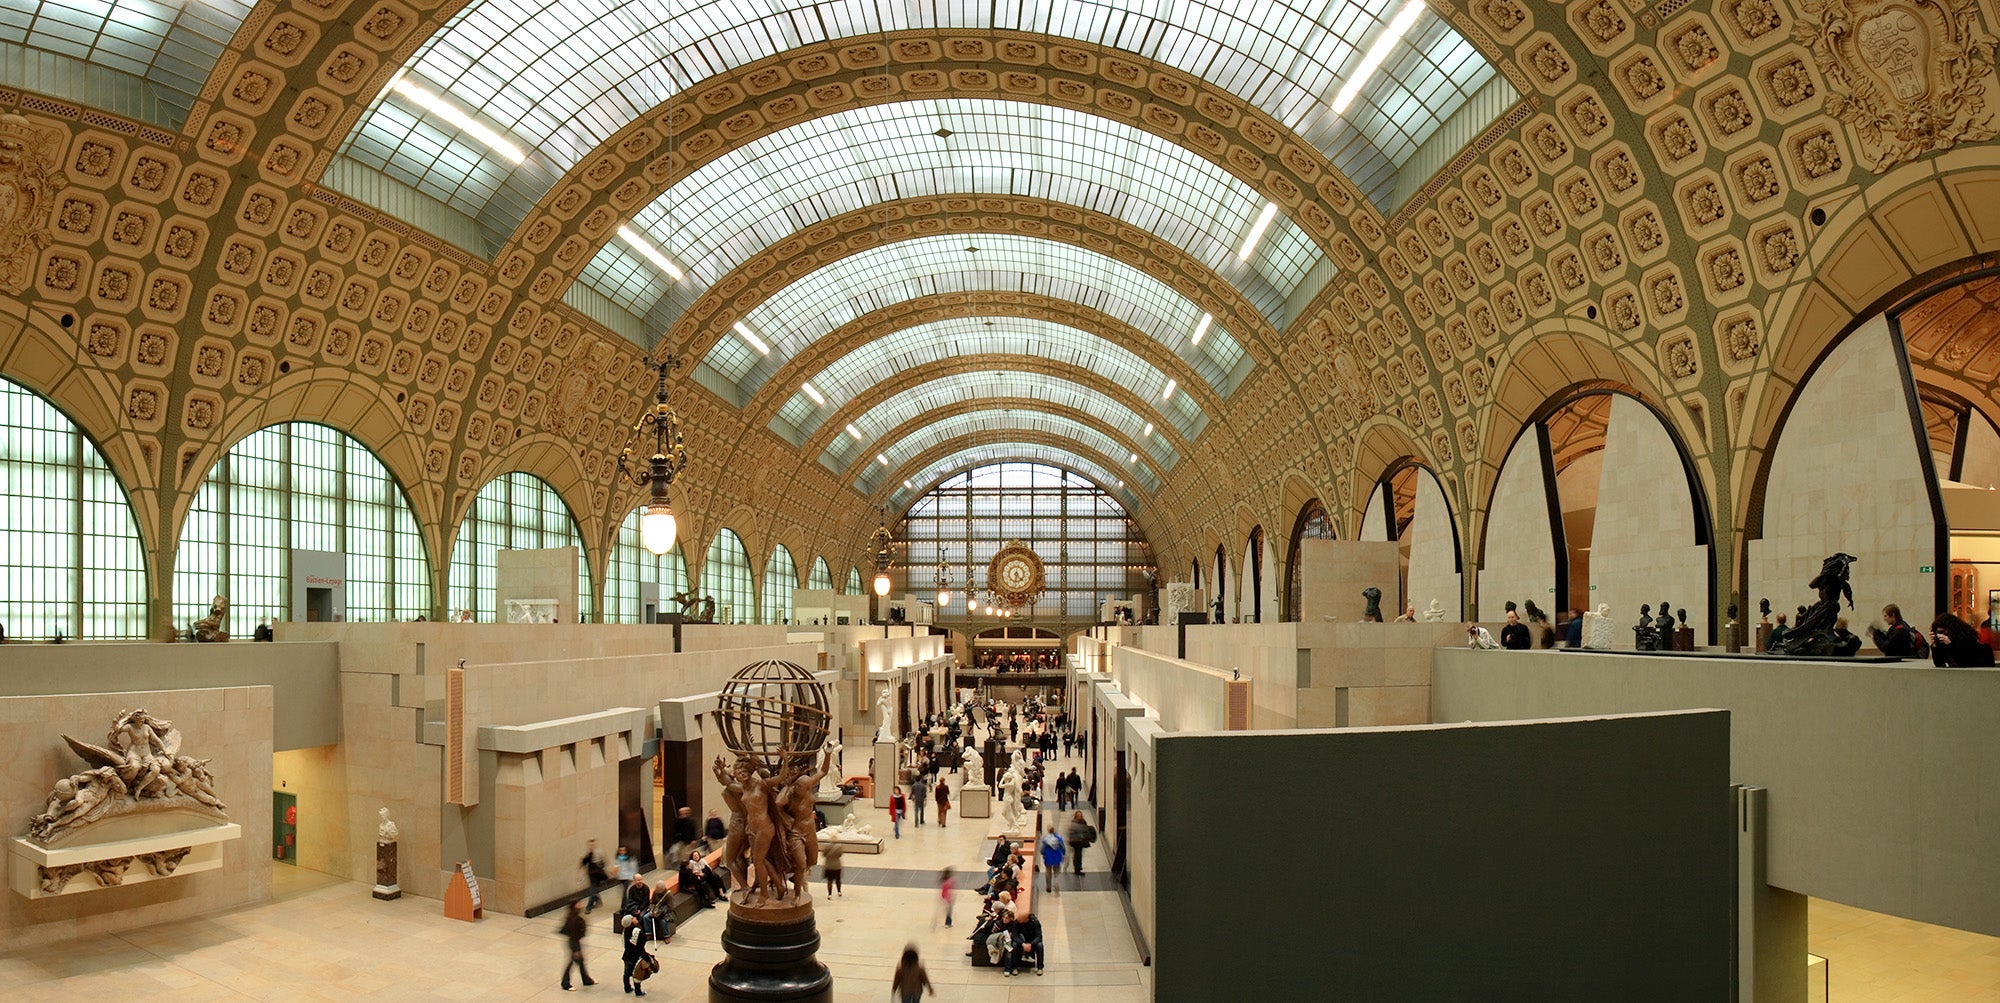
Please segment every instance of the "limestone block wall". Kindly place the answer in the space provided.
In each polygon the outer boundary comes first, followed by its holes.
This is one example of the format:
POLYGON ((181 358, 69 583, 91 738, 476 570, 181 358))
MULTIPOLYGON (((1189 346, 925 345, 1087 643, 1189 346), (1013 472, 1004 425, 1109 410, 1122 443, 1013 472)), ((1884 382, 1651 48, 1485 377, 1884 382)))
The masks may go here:
MULTIPOLYGON (((1123 730, 1129 780, 1126 851, 1129 880, 1128 894, 1142 942, 1140 946, 1142 957, 1151 957, 1158 930, 1157 904, 1161 879, 1156 866, 1157 844, 1155 742, 1164 732, 1156 719, 1139 716, 1126 719, 1123 730)), ((1086 853, 1098 852, 1093 846, 1086 853)), ((1086 858, 1087 867, 1093 862, 1086 858)))
POLYGON ((406 893, 441 899, 443 887, 440 849, 442 834, 443 748, 419 741, 424 711, 420 687, 403 685, 403 677, 392 671, 364 671, 344 667, 341 677, 342 753, 346 775, 348 868, 346 878, 373 883, 376 828, 379 808, 388 807, 400 830, 399 853, 400 880, 406 893))
MULTIPOLYGON (((1407 597, 1420 611, 1426 609, 1432 597, 1440 601, 1447 620, 1456 621, 1462 617, 1461 575, 1458 559, 1458 549, 1449 506, 1435 478, 1426 471, 1417 476, 1414 514, 1407 531, 1410 536, 1407 597)), ((1385 589, 1385 610, 1389 607, 1385 589)))
POLYGON ((1190 627, 1187 632, 1187 660, 1227 674, 1239 669, 1243 677, 1252 680, 1252 729, 1293 728, 1296 718, 1296 690, 1299 664, 1298 651, 1299 623, 1265 623, 1190 627))
POLYGON ((1849 620, 1859 633, 1885 603, 1899 603, 1911 621, 1924 622, 1936 611, 1935 573, 1919 570, 1947 563, 1936 548, 1936 524, 1920 453, 1929 447, 1919 439, 1910 385, 1901 372, 1886 318, 1877 317, 1852 333, 1824 360, 1800 394, 1772 453, 1761 538, 1748 542, 1751 609, 1759 597, 1769 597, 1775 610, 1788 611, 1815 598, 1806 586, 1827 556, 1839 550, 1860 558, 1850 571, 1855 605, 1849 620))
POLYGON ((1455 622, 1381 623, 1322 622, 1300 624, 1297 641, 1305 656, 1305 671, 1300 674, 1296 691, 1297 727, 1305 728, 1423 724, 1431 723, 1431 665, 1435 649, 1464 643, 1463 625, 1455 622))
MULTIPOLYGON (((1695 543, 1693 501, 1680 459, 1668 432, 1651 411, 1629 397, 1617 396, 1612 400, 1606 433, 1590 563, 1591 589, 1582 603, 1587 610, 1607 602, 1615 622, 1637 623, 1639 605, 1666 601, 1677 608, 1685 608, 1698 645, 1709 644, 1709 548, 1695 543)), ((1635 639, 1629 631, 1620 631, 1617 646, 1631 648, 1635 639)))
POLYGON ((242 838, 223 844, 221 869, 128 886, 101 888, 33 902, 9 890, 0 891, 0 943, 11 951, 56 941, 143 929, 151 924, 206 916, 269 899, 271 890, 271 807, 274 704, 271 686, 236 687, 0 697, 0 813, 8 839, 25 834, 28 820, 43 811, 52 785, 85 767, 62 740, 64 734, 99 744, 119 712, 142 707, 174 724, 183 734, 183 754, 207 759, 231 819, 243 827, 242 838))
MULTIPOLYGON (((500 753, 497 760, 491 799, 493 831, 493 874, 481 876, 488 910, 515 915, 582 887, 584 878, 577 866, 587 840, 595 838, 606 861, 614 859, 617 850, 620 762, 640 753, 627 745, 624 734, 613 734, 523 754, 500 753)), ((641 789, 651 792, 650 782, 641 789)))
POLYGON ((1130 698, 1146 705, 1157 714, 1162 729, 1168 732, 1226 730, 1226 685, 1231 673, 1193 662, 1166 657, 1133 648, 1115 647, 1111 651, 1110 672, 1122 692, 1130 698))
POLYGON ((1301 603, 1300 622, 1359 621, 1367 606, 1362 592, 1371 586, 1382 590, 1384 619, 1394 620, 1400 557, 1397 545, 1387 541, 1303 540, 1300 545, 1301 603))
POLYGON ((1478 614, 1485 620, 1504 619, 1505 602, 1511 600, 1520 605, 1531 599, 1554 616, 1557 541, 1552 533, 1547 486, 1547 462, 1535 429, 1522 433, 1501 468, 1487 514, 1483 540, 1484 553, 1477 581, 1478 614))
POLYGON ((506 609, 508 600, 553 599, 557 601, 557 621, 564 624, 578 623, 580 593, 579 550, 573 546, 528 550, 501 550, 496 553, 494 609, 480 612, 499 624, 507 622, 506 609))

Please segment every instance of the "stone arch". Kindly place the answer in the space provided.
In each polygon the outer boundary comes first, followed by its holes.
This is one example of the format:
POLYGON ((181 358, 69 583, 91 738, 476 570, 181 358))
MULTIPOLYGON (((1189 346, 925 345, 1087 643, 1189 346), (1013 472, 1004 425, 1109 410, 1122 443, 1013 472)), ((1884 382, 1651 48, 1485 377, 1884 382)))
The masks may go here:
POLYGON ((1425 456, 1417 440, 1397 422, 1379 415, 1364 425, 1355 436, 1355 454, 1351 467, 1355 475, 1351 481, 1353 495, 1346 499, 1349 522, 1344 528, 1346 539, 1362 539, 1360 523, 1367 512, 1372 494, 1396 465, 1405 459, 1425 456))

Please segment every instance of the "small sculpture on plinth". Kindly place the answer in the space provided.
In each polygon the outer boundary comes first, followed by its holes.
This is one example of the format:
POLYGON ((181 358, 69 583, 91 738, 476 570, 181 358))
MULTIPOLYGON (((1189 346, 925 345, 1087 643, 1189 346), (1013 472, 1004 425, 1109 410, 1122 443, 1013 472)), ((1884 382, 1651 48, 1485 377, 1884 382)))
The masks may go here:
POLYGON ((1770 601, 1767 597, 1759 600, 1760 621, 1759 626, 1769 626, 1771 622, 1770 620, 1771 610, 1770 601))
POLYGON ((191 636, 195 642, 202 643, 225 642, 229 640, 229 634, 221 629, 229 606, 227 598, 221 595, 214 595, 212 599, 209 615, 195 621, 191 627, 191 636))
POLYGON ((1635 649, 1641 651, 1657 650, 1658 630, 1652 617, 1650 604, 1642 604, 1639 622, 1632 629, 1635 634, 1635 649))
POLYGON ((889 688, 885 686, 878 697, 877 705, 878 727, 875 742, 895 742, 896 738, 893 715, 892 696, 889 688))
POLYGON ((964 778, 961 790, 989 789, 985 782, 984 759, 976 746, 967 745, 963 754, 962 764, 964 771, 964 778))
POLYGON ((1434 623, 1443 622, 1445 618, 1445 612, 1438 598, 1432 598, 1423 615, 1424 621, 1434 623))
POLYGON ((1362 622, 1382 622, 1382 615, 1380 607, 1380 601, 1383 593, 1379 588, 1371 586, 1363 590, 1362 594, 1366 602, 1362 622))
POLYGON ((1669 603, 1664 600, 1660 604, 1654 625, 1656 634, 1656 651, 1675 651, 1675 640, 1676 625, 1669 603))
POLYGON ((1817 592, 1818 599, 1809 609, 1801 606, 1798 618, 1784 637, 1770 642, 1771 654, 1830 656, 1846 645, 1846 638, 1836 633, 1841 600, 1845 599, 1849 608, 1854 608, 1848 569, 1858 558, 1844 553, 1837 553, 1825 559, 1819 572, 1808 585, 1817 592))
POLYGON ((709 980, 710 998, 728 1000, 780 999, 821 1001, 831 999, 832 976, 815 957, 820 940, 814 920, 808 877, 818 854, 819 834, 814 813, 814 792, 833 762, 827 746, 832 718, 826 688, 805 668, 788 662, 764 661, 740 669, 718 695, 715 719, 723 747, 736 756, 733 765, 718 755, 712 768, 731 814, 723 855, 731 877, 728 919, 720 941, 727 957, 712 969, 709 980))
POLYGON ((673 594, 669 599, 678 605, 684 622, 706 624, 715 623, 716 601, 712 596, 698 596, 690 590, 673 594))
POLYGON ((1584 613, 1583 638, 1583 648, 1605 650, 1614 647, 1617 629, 1612 617, 1609 603, 1599 603, 1595 610, 1584 613))
POLYGON ((379 811, 376 884, 372 891, 373 897, 379 900, 388 901, 400 898, 398 855, 399 828, 392 820, 386 807, 381 807, 379 811))

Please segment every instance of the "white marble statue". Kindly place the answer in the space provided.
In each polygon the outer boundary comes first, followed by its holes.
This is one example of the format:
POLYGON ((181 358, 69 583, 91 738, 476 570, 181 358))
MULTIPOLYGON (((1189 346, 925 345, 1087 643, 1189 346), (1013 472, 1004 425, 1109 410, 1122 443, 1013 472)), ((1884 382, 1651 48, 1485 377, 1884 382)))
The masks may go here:
POLYGON ((1584 615, 1582 646, 1587 649, 1609 649, 1613 647, 1617 636, 1617 625, 1613 623, 1608 603, 1600 603, 1594 611, 1586 611, 1584 615))
POLYGON ((379 811, 380 822, 378 826, 378 842, 396 842, 399 837, 399 830, 395 823, 390 819, 389 810, 383 806, 379 811))
POLYGON ((857 824, 855 813, 849 812, 839 826, 831 831, 836 836, 843 836, 866 837, 872 836, 872 824, 857 824))
MULTIPOLYGON (((819 797, 831 800, 837 798, 840 794, 838 781, 835 776, 836 770, 828 770, 822 778, 817 794, 819 797)), ((840 755, 841 750, 837 740, 829 739, 824 751, 829 760, 840 755)))
POLYGON ((1433 598, 1422 615, 1425 622, 1435 623, 1445 621, 1445 612, 1439 599, 1433 598))
POLYGON ((962 764, 964 772, 963 789, 987 789, 984 779, 984 768, 983 757, 976 746, 968 746, 964 752, 962 764))
POLYGON ((892 742, 896 740, 893 712, 892 692, 886 685, 882 690, 877 702, 878 726, 876 742, 892 742))
POLYGON ((1001 812, 1003 831, 1018 831, 1020 821, 1024 813, 1022 802, 1023 775, 1018 768, 1010 766, 997 780, 1004 796, 1001 812))

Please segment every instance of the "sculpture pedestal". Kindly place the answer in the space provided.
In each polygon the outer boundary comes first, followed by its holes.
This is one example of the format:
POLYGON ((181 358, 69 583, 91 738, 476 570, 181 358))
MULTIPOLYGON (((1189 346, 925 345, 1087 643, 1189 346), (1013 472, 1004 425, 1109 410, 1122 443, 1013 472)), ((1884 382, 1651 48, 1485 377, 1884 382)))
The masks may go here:
POLYGON ((1675 630, 1672 645, 1672 650, 1682 652, 1692 652, 1694 648, 1694 630, 1686 626, 1680 626, 1675 630))
POLYGON ((1772 631, 1772 625, 1768 623, 1759 623, 1755 629, 1755 652, 1762 653, 1768 651, 1769 641, 1769 636, 1772 631))
POLYGON ((378 841, 376 848, 376 883, 373 889, 373 897, 379 900, 389 901, 400 898, 401 892, 398 880, 398 845, 396 841, 378 841))
POLYGON ((721 939, 726 958, 712 969, 709 979, 710 1001, 756 1000, 761 1001, 831 1001, 831 972, 814 957, 820 942, 810 901, 797 907, 773 909, 747 909, 732 902, 721 939))
POLYGON ((877 808, 888 808, 891 791, 897 785, 898 750, 895 743, 879 741, 874 744, 873 803, 877 808))
POLYGON ((957 808, 963 818, 988 818, 991 814, 991 804, 992 790, 987 787, 966 786, 959 793, 957 808))

